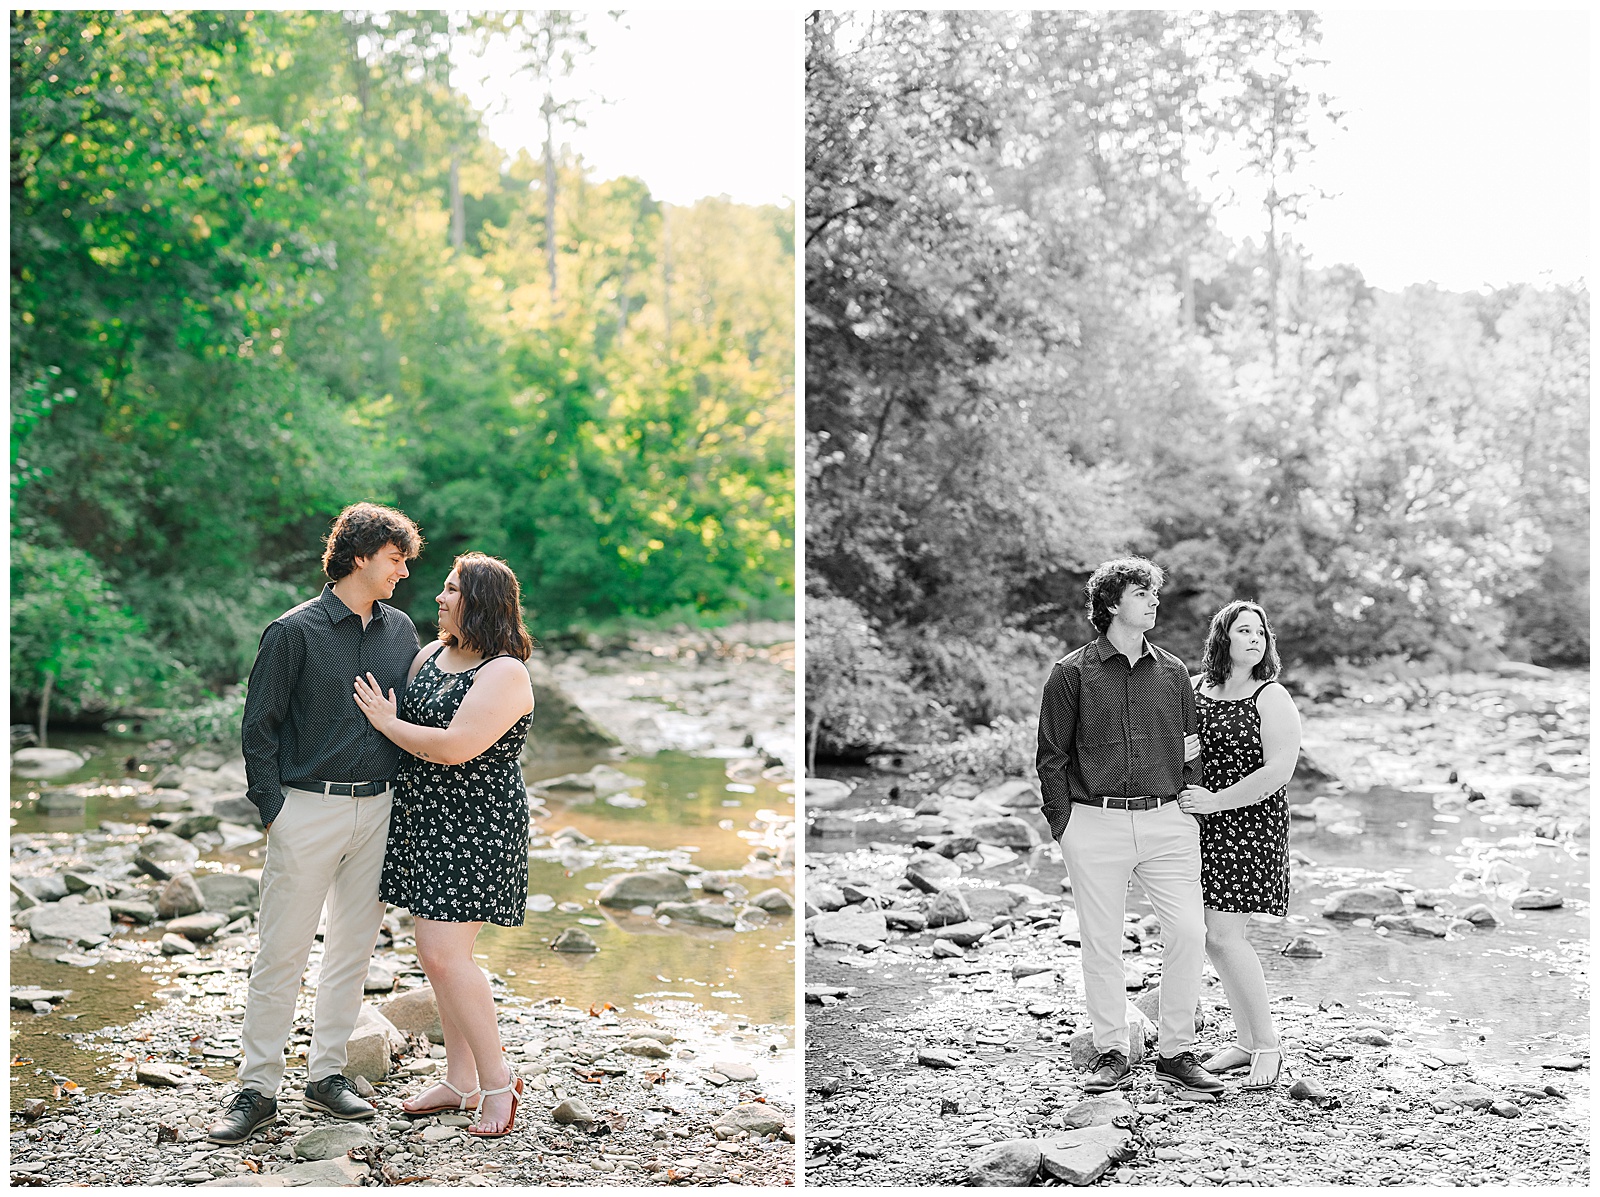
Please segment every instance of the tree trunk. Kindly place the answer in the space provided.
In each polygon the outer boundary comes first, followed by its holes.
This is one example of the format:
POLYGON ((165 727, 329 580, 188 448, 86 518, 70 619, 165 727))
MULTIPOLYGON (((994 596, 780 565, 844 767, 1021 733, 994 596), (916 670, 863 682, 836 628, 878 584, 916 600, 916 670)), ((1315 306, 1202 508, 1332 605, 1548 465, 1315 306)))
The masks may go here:
POLYGON ((39 734, 39 747, 48 748, 48 736, 47 732, 50 702, 55 681, 54 673, 45 672, 44 677, 43 688, 40 701, 38 722, 39 734))
POLYGON ((451 220, 450 241, 453 249, 460 251, 464 249, 465 227, 464 204, 459 175, 459 155, 452 154, 449 175, 451 220))
POLYGON ((807 776, 814 775, 815 771, 815 756, 820 724, 823 712, 820 701, 815 709, 807 735, 807 747, 805 771, 807 776))

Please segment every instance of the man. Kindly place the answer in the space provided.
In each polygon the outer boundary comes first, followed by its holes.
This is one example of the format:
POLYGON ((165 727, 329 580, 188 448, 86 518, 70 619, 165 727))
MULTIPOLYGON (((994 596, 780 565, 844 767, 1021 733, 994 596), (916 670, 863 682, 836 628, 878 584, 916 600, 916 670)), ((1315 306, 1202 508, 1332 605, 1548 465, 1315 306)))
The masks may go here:
POLYGON ((242 1038, 241 1089, 208 1137, 212 1143, 239 1144, 277 1117, 276 1094, 285 1072, 284 1053, 303 973, 325 903, 328 915, 305 1090, 306 1106, 343 1119, 369 1119, 376 1112, 343 1075, 346 1046, 358 1016, 371 956, 386 907, 377 894, 399 750, 373 728, 354 703, 354 679, 372 672, 382 687, 402 691, 420 641, 406 614, 386 602, 423 545, 417 527, 402 512, 360 502, 341 511, 327 538, 322 566, 329 580, 320 596, 285 613, 265 629, 251 673, 241 729, 250 796, 269 835, 261 885, 258 954, 251 971, 242 1038))
POLYGON ((1194 698, 1184 662, 1144 639, 1155 623, 1163 572, 1141 557, 1127 557, 1101 563, 1085 586, 1088 613, 1099 637, 1057 661, 1045 686, 1039 723, 1037 761, 1045 816, 1066 860, 1082 936, 1082 968, 1096 1056, 1085 1090, 1098 1093, 1131 1085, 1131 1059, 1122 955, 1126 892, 1130 876, 1137 876, 1160 921, 1164 945, 1156 1080, 1191 1098, 1214 1099, 1224 1086, 1201 1067, 1192 1050, 1204 952, 1204 926, 1198 822, 1177 805, 1178 793, 1201 777, 1194 698))

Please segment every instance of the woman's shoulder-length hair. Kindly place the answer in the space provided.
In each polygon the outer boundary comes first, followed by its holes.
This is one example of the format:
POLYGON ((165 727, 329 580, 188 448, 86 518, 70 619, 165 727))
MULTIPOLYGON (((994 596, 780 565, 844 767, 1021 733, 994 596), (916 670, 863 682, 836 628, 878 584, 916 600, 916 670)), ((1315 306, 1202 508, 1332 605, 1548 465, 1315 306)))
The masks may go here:
POLYGON ((1206 685, 1219 689, 1226 683, 1232 668, 1230 641, 1231 629, 1241 614, 1247 611, 1255 613, 1261 619, 1265 641, 1265 649, 1261 661, 1251 670, 1251 676, 1257 681, 1272 681, 1279 676, 1281 666, 1274 633, 1263 607, 1253 600, 1234 600, 1219 610, 1210 622, 1202 657, 1202 671, 1206 685))
POLYGON ((459 637, 440 631, 439 638, 445 645, 479 652, 485 659, 508 654, 526 662, 532 654, 534 641, 524 626, 520 601, 520 586, 514 573, 505 562, 477 551, 457 556, 453 566, 457 576, 461 599, 458 611, 459 637))

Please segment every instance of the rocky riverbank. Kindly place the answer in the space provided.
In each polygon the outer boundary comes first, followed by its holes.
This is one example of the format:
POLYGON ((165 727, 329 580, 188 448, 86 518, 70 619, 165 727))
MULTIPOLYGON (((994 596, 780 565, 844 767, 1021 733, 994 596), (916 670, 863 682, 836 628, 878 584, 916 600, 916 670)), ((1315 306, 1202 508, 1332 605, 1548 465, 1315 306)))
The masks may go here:
MULTIPOLYGON (((233 1092, 264 840, 246 799, 242 761, 226 745, 180 752, 171 744, 145 744, 112 775, 83 780, 75 762, 57 753, 24 752, 16 765, 39 775, 22 802, 42 816, 85 823, 84 811, 116 810, 84 830, 26 830, 12 833, 12 1112, 10 1155, 13 1184, 355 1185, 792 1184, 793 1176, 792 1028, 710 1015, 689 1001, 640 1002, 655 1018, 636 1017, 633 993, 573 1005, 549 993, 572 968, 528 978, 539 990, 490 972, 503 1039, 527 1091, 517 1132, 499 1141, 477 1141, 450 1115, 408 1118, 400 1102, 428 1085, 443 1067, 436 1009, 417 962, 405 912, 390 909, 367 980, 368 1002, 351 1045, 349 1073, 379 1107, 379 1117, 347 1125, 305 1109, 302 1087, 321 943, 314 947, 290 1048, 279 1123, 237 1149, 204 1143, 204 1133, 233 1092)), ((596 935, 785 938, 792 910, 793 817, 767 809, 722 821, 744 864, 708 869, 692 863, 693 848, 646 850, 595 841, 560 824, 560 811, 653 808, 673 799, 653 789, 648 803, 630 792, 645 783, 606 763, 529 785, 534 834, 529 859, 552 878, 583 869, 635 870, 610 874, 585 901, 530 894, 530 917, 586 924, 596 935)), ((634 733, 651 716, 673 722, 696 702, 693 716, 706 729, 685 749, 725 759, 699 765, 738 807, 740 796, 786 788, 774 697, 792 694, 792 658, 785 646, 721 644, 688 678, 678 663, 703 637, 661 638, 556 666, 573 692, 581 690, 590 670, 613 679, 622 673, 639 710, 613 737, 629 750, 657 747, 634 733)), ((595 957, 595 940, 582 925, 569 925, 553 946, 575 969, 595 957)), ((599 721, 580 696, 568 722, 599 721)), ((592 968, 582 974, 587 992, 607 988, 592 968)))
MULTIPOLYGON (((1408 883, 1405 858, 1334 870, 1297 852, 1294 888, 1318 893, 1313 909, 1282 922, 1268 951, 1290 949, 1268 980, 1290 1070, 1277 1091, 1245 1095, 1233 1080, 1220 1103, 1181 1103, 1154 1085, 1147 1061, 1126 1098, 1089 1099, 1080 1081, 1091 1047, 1082 996, 1077 924, 1057 849, 1047 841, 1030 780, 968 777, 935 783, 915 772, 869 777, 850 795, 842 783, 809 783, 821 800, 807 845, 807 1183, 823 1185, 1074 1184, 1587 1185, 1588 1176, 1587 884, 1528 894, 1539 860, 1573 858, 1573 879, 1587 873, 1588 701, 1586 677, 1474 677, 1445 701, 1411 702, 1401 684, 1304 703, 1309 757, 1324 773, 1296 811, 1325 837, 1362 839, 1361 811, 1383 808, 1382 786, 1410 809, 1431 810, 1442 835, 1466 817, 1501 834, 1457 846, 1455 881, 1430 889, 1408 883), (1547 1002, 1575 1002, 1552 1030, 1487 1044, 1473 1020, 1423 1008, 1375 973, 1351 1001, 1331 1000, 1286 972, 1303 955, 1308 980, 1326 950, 1360 968, 1362 936, 1407 940, 1419 951, 1451 953, 1453 943, 1533 963, 1523 994, 1546 993, 1536 1017, 1550 1019, 1547 1002), (1532 952, 1524 938, 1489 944, 1540 919, 1564 919, 1577 930, 1532 952)), ((1125 962, 1137 1054, 1151 1041, 1159 983, 1160 925, 1130 905, 1125 962)), ((1233 1038, 1223 992, 1211 977, 1200 1004, 1201 1044, 1218 1047, 1233 1038)))

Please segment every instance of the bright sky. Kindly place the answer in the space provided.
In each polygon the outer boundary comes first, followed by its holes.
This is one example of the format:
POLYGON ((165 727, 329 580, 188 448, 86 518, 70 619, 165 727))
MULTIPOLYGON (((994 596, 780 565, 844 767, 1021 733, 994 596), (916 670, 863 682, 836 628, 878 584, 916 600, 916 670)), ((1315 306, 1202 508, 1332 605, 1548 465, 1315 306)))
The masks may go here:
MULTIPOLYGON (((802 35, 800 11, 635 11, 614 21, 598 10, 587 16, 594 52, 579 60, 571 87, 575 94, 601 96, 610 103, 587 102, 581 114, 585 124, 562 135, 602 179, 629 174, 643 179, 657 199, 680 205, 720 193, 745 204, 783 203, 800 195, 802 35)), ((542 152, 543 130, 536 87, 512 77, 513 59, 498 59, 489 83, 479 83, 484 70, 459 59, 454 82, 483 109, 494 101, 486 122, 490 137, 510 154, 523 147, 537 158, 542 152)))
MULTIPOLYGON (((1522 281, 1568 282, 1588 277, 1590 220, 1590 29, 1586 12, 1383 12, 1323 11, 1321 56, 1331 60, 1315 88, 1332 94, 1335 107, 1346 109, 1345 132, 1327 131, 1303 177, 1336 197, 1308 204, 1307 219, 1290 230, 1319 267, 1348 262, 1361 269, 1368 282, 1390 291, 1430 280, 1451 291, 1522 281)), ((1219 224, 1232 238, 1261 237, 1266 225, 1258 194, 1219 215, 1219 224)))

